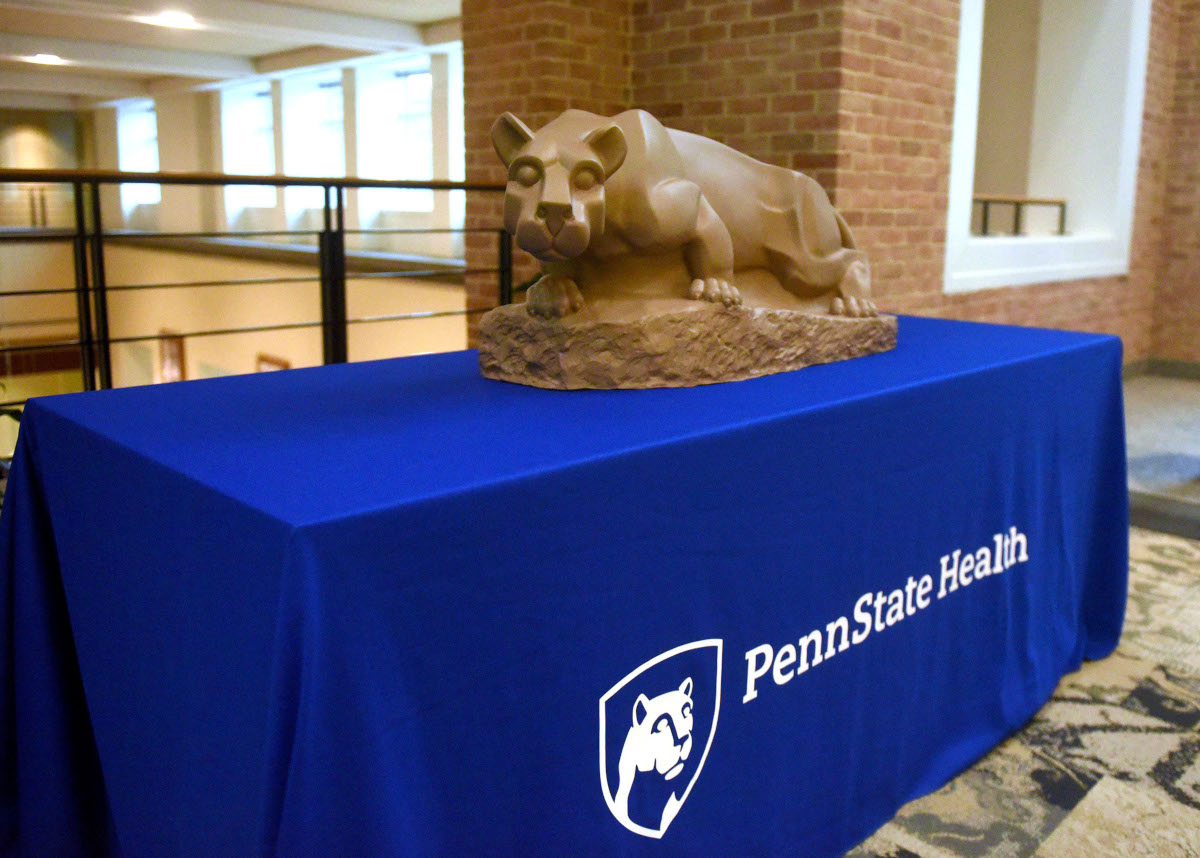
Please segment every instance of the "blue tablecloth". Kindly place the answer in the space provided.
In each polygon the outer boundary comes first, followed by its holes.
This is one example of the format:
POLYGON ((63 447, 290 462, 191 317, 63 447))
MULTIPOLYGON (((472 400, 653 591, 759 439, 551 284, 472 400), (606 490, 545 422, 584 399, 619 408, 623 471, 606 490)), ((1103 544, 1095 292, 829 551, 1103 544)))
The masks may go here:
POLYGON ((563 854, 836 855, 870 833, 908 799, 937 787, 1030 718, 1065 672, 1114 648, 1124 612, 1128 543, 1119 341, 1110 337, 904 318, 894 352, 738 383, 680 390, 550 392, 481 379, 471 352, 33 400, 26 410, 0 528, 3 658, 0 662, 0 841, 7 853, 43 856, 109 851, 134 856, 563 854))

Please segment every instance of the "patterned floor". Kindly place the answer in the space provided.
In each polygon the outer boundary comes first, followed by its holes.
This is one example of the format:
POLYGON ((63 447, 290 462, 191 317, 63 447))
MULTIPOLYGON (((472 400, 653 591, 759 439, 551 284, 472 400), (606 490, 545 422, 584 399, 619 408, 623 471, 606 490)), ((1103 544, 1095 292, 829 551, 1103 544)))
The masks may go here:
POLYGON ((1145 530, 1131 530, 1131 580, 1126 625, 1118 652, 1063 679, 1050 702, 1020 732, 941 790, 907 805, 890 821, 846 858, 958 858, 962 856, 1076 858, 1200 856, 1200 542, 1145 530))

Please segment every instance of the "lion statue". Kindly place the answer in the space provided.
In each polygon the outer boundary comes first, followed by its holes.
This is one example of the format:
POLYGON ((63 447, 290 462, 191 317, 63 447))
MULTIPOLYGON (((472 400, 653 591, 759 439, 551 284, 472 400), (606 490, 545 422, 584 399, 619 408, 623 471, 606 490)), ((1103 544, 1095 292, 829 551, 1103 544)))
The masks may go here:
POLYGON ((520 247, 541 261, 543 277, 527 291, 527 312, 542 318, 564 318, 591 304, 624 300, 657 301, 672 299, 795 310, 863 318, 878 314, 870 295, 870 273, 865 254, 857 249, 849 227, 817 183, 803 174, 757 161, 722 144, 697 135, 667 128, 644 110, 629 110, 611 118, 569 109, 535 133, 509 112, 501 116, 491 128, 491 139, 508 172, 503 223, 520 247))
MULTIPOLYGON (((626 822, 630 822, 630 797, 638 774, 655 772, 665 781, 671 781, 681 773, 691 752, 693 723, 692 680, 689 676, 679 687, 650 699, 644 694, 639 695, 633 708, 632 723, 622 747, 618 763, 618 787, 615 799, 617 816, 626 822)), ((646 827, 660 831, 665 831, 683 803, 673 790, 670 795, 666 797, 661 816, 646 827)))

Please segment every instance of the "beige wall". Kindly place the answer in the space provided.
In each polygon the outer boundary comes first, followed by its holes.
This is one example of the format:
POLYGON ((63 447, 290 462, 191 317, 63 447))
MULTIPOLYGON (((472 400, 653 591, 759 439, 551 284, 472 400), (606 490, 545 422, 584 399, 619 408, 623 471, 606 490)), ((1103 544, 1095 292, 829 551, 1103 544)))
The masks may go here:
MULTIPOLYGON (((313 267, 189 253, 114 246, 107 255, 108 280, 113 285, 293 277, 299 279, 279 284, 144 290, 112 293, 109 299, 110 333, 113 338, 155 336, 165 329, 180 333, 320 321, 319 289, 313 267)), ((321 330, 316 327, 293 330, 218 336, 191 337, 186 340, 187 377, 254 372, 259 352, 283 359, 295 367, 319 365, 322 361, 321 330)), ((351 325, 348 350, 353 361, 466 348, 464 316, 449 316, 427 319, 351 325)), ((460 311, 466 308, 462 287, 426 281, 385 278, 354 280, 352 274, 347 284, 347 305, 349 318, 406 313, 460 311)), ((133 380, 141 365, 136 360, 137 348, 114 348, 114 381, 119 385, 133 380)))
MULTIPOLYGON (((106 277, 109 287, 230 280, 297 278, 278 284, 111 291, 108 295, 110 337, 115 338, 158 337, 164 330, 182 334, 202 331, 314 322, 321 320, 315 266, 263 261, 206 253, 142 248, 110 243, 105 254, 106 277)), ((322 363, 321 328, 312 327, 285 331, 189 337, 184 341, 187 378, 255 372, 259 353, 283 359, 296 368, 322 363)), ((358 361, 466 348, 466 320, 461 314, 429 318, 350 325, 349 358, 358 361)), ((460 285, 421 279, 389 278, 356 278, 351 274, 346 287, 349 318, 416 313, 453 313, 465 310, 465 291, 460 285)), ((0 291, 73 288, 73 267, 69 244, 0 244, 0 291)), ((77 335, 74 294, 0 299, 5 345, 15 345, 29 339, 74 339, 77 335), (67 319, 53 326, 13 327, 12 323, 47 317, 67 319)), ((159 345, 154 340, 112 345, 114 384, 122 386, 158 381, 159 345)))
POLYGON ((1024 195, 1027 189, 1030 144, 1038 63, 1037 46, 1041 0, 1007 0, 985 3, 974 187, 976 193, 1014 195, 1024 195))
POLYGON ((73 113, 32 111, 0 109, 0 168, 26 168, 69 169, 79 166, 79 122, 73 113))
MULTIPOLYGON (((219 115, 218 94, 211 92, 179 92, 155 97, 155 107, 160 141, 159 152, 159 169, 165 172, 212 172, 219 166, 214 161, 213 143, 215 123, 214 115, 219 115)), ((220 190, 202 186, 163 185, 158 213, 159 229, 170 232, 211 231, 215 229, 220 190)))
MULTIPOLYGON (((0 109, 0 168, 33 169, 70 169, 80 166, 81 130, 78 118, 72 113, 0 109)), ((67 226, 73 222, 74 215, 71 194, 66 186, 40 184, 0 185, 0 227, 67 226)))

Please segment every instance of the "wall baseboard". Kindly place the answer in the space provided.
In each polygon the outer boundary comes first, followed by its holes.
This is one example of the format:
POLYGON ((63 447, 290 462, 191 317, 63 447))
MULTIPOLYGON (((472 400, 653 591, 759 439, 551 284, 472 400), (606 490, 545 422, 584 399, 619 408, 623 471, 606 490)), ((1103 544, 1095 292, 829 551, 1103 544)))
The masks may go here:
POLYGON ((1140 376, 1149 375, 1190 380, 1200 380, 1200 363, 1195 362, 1156 358, 1149 358, 1130 362, 1123 366, 1123 378, 1128 379, 1140 376))

